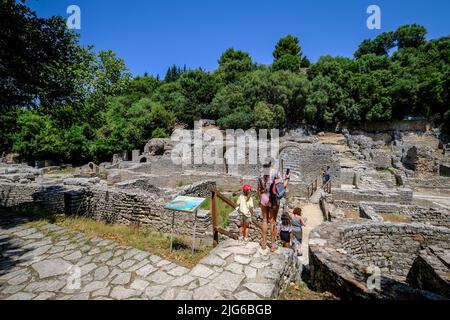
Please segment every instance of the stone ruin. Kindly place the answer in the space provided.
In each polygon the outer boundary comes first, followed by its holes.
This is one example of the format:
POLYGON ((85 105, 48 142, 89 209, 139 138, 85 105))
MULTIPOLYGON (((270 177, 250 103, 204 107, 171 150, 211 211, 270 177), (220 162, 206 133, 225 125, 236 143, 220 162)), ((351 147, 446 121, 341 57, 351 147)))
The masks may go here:
MULTIPOLYGON (((304 257, 299 260, 301 265, 289 269, 290 274, 306 275, 305 279, 314 290, 331 292, 336 296, 347 299, 436 299, 449 298, 450 202, 449 153, 435 130, 408 130, 407 126, 396 126, 404 128, 374 131, 342 129, 342 133, 315 133, 310 129, 289 130, 280 140, 278 163, 280 171, 291 170, 291 179, 286 200, 286 210, 307 204, 316 207, 321 216, 320 221, 309 233, 309 242, 303 244, 306 250, 304 257), (330 165, 332 193, 327 195, 320 187, 310 199, 307 186, 320 177, 321 169, 330 165)), ((163 208, 164 204, 175 195, 209 196, 211 188, 217 187, 229 196, 237 192, 245 181, 257 186, 258 165, 245 164, 233 166, 226 164, 174 164, 170 159, 175 143, 169 139, 152 139, 146 145, 141 155, 140 149, 115 155, 111 162, 98 164, 91 163, 76 169, 74 174, 67 176, 48 175, 45 169, 37 169, 22 165, 0 164, 0 206, 15 210, 45 210, 72 215, 80 215, 111 223, 134 224, 165 233, 169 232, 171 213, 163 208)), ((208 210, 199 210, 197 226, 197 245, 210 244, 212 239, 211 217, 208 210)), ((176 236, 190 238, 192 231, 192 216, 177 213, 175 231, 176 236)), ((226 230, 236 233, 239 225, 239 213, 231 212, 226 230)), ((288 276, 290 280, 281 281, 279 287, 270 292, 270 298, 276 298, 288 282, 297 277, 288 276)), ((253 241, 261 241, 260 229, 252 224, 250 234, 253 241)), ((261 222, 260 210, 256 210, 256 221, 261 222)), ((290 255, 286 263, 292 264, 293 259, 290 255)))

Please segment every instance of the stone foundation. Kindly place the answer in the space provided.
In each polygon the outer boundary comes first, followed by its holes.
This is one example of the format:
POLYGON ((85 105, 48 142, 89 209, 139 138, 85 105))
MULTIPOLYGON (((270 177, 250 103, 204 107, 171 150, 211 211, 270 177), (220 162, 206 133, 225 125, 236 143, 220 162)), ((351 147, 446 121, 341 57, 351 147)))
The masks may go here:
POLYGON ((311 282, 315 289, 322 291, 327 290, 345 299, 431 299, 438 299, 440 296, 428 291, 413 288, 406 283, 406 277, 421 249, 425 246, 430 246, 434 245, 448 250, 450 246, 450 229, 420 224, 389 223, 383 222, 366 222, 362 220, 351 221, 338 221, 331 223, 325 223, 312 231, 310 235, 309 258, 311 274, 311 282), (379 276, 381 283, 380 289, 370 288, 367 281, 372 274, 374 269, 379 270, 379 276))
MULTIPOLYGON (((75 185, 60 184, 44 185, 36 183, 29 183, 24 185, 9 183, 0 183, 0 207, 6 207, 11 210, 31 212, 36 211, 88 217, 109 223, 118 223, 127 225, 134 224, 153 231, 170 233, 173 212, 164 208, 165 204, 176 195, 181 195, 209 197, 211 187, 215 187, 214 182, 202 182, 176 189, 170 194, 161 190, 157 192, 155 188, 153 192, 144 191, 138 181, 132 181, 127 185, 122 185, 118 187, 112 187, 100 184, 79 183, 75 185)), ((191 238, 193 227, 193 214, 175 212, 174 235, 191 238)), ((199 212, 197 219, 197 239, 198 245, 209 243, 211 239, 211 218, 209 212, 199 212)), ((72 179, 76 182, 80 179, 72 179)))
POLYGON ((434 247, 430 247, 425 250, 421 251, 419 255, 415 260, 407 276, 407 282, 412 286, 417 288, 434 292, 435 292, 450 299, 450 267, 449 263, 450 251, 434 247))

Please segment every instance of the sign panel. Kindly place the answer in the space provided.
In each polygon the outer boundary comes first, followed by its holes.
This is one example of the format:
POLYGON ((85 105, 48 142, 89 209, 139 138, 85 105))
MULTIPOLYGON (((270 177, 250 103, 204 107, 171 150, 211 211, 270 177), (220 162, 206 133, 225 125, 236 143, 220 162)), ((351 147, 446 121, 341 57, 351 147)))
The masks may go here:
POLYGON ((172 200, 166 205, 165 204, 164 208, 177 211, 190 212, 194 212, 205 200, 205 198, 192 197, 186 196, 178 196, 172 200))

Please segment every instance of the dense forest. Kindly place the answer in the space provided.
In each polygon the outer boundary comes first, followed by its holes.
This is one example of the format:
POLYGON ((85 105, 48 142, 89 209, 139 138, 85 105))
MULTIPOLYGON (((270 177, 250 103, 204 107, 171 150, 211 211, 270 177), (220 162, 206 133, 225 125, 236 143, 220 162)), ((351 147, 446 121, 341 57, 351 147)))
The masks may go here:
POLYGON ((248 53, 231 48, 225 51, 218 59, 218 68, 210 72, 199 69, 193 70, 174 65, 168 69, 163 80, 147 74, 133 78, 127 70, 126 63, 111 51, 95 52, 94 47, 81 47, 77 34, 67 29, 65 21, 62 17, 40 18, 23 3, 10 0, 0 0, 0 155, 5 152, 18 152, 25 160, 46 159, 75 163, 110 160, 113 153, 142 147, 152 137, 168 137, 176 124, 192 126, 194 121, 202 118, 213 119, 223 128, 281 128, 302 125, 313 125, 319 128, 332 128, 341 123, 359 123, 363 121, 384 121, 412 116, 423 117, 446 129, 450 128, 449 84, 450 74, 450 36, 426 41, 427 28, 417 25, 405 25, 392 32, 385 32, 373 39, 365 39, 356 50, 353 58, 323 56, 314 64, 303 54, 298 37, 290 35, 282 38, 274 45, 272 65, 261 65, 254 61, 248 53))

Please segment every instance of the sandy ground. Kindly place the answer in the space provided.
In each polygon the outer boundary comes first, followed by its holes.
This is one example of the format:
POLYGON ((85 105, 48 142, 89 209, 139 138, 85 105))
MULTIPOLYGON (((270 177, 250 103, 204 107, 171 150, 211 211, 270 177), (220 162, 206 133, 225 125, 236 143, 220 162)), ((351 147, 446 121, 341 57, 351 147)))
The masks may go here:
POLYGON ((308 254, 308 250, 309 236, 310 231, 323 222, 323 217, 322 213, 318 204, 314 203, 311 203, 306 205, 302 208, 304 217, 307 218, 306 225, 303 229, 303 241, 301 250, 303 254, 300 258, 303 264, 309 264, 308 254))

